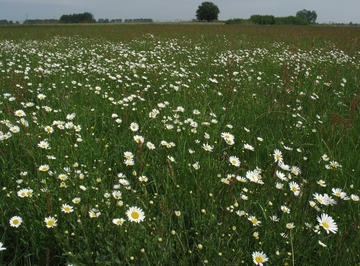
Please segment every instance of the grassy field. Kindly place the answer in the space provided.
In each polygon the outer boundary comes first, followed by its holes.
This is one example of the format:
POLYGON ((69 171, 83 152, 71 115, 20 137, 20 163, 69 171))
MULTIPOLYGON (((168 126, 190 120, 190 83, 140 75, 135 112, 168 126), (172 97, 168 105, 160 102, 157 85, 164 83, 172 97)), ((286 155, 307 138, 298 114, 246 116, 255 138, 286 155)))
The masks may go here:
POLYGON ((360 185, 359 122, 360 28, 308 26, 296 27, 159 24, 132 25, 82 25, 0 26, 0 168, 1 172, 0 265, 317 265, 360 265, 360 228, 359 208, 360 185))

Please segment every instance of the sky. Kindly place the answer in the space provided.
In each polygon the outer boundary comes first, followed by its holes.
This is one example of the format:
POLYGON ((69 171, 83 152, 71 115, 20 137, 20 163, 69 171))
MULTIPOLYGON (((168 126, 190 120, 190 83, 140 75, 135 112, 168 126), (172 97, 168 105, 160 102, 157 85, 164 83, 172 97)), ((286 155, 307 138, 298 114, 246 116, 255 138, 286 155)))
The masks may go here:
POLYGON ((198 0, 200 1, 192 0, 0 0, 0 20, 3 19, 22 22, 27 19, 58 19, 64 14, 68 14, 89 12, 93 14, 95 19, 120 19, 151 18, 155 22, 162 22, 185 21, 195 19, 196 10, 201 3, 205 1, 209 1, 217 5, 220 11, 219 20, 225 20, 233 18, 249 18, 252 14, 269 15, 273 15, 277 17, 285 16, 296 15, 296 12, 304 9, 317 12, 317 23, 327 23, 331 22, 347 24, 351 22, 356 23, 360 23, 360 0, 198 0))

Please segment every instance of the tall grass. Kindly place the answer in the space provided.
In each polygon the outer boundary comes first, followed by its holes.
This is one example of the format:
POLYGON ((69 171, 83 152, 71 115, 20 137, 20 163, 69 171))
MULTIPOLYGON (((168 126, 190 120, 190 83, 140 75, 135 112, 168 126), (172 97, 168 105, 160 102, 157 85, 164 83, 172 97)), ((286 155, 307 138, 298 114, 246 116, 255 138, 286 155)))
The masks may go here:
POLYGON ((356 28, 298 27, 236 27, 220 25, 155 25, 18 26, 1 28, 0 86, 1 90, 0 156, 1 174, 1 241, 6 249, 0 252, 0 261, 5 265, 246 265, 256 263, 279 265, 355 265, 360 262, 358 252, 360 239, 359 228, 359 144, 359 47, 356 28), (334 225, 320 221, 323 213, 333 219, 334 225), (127 215, 132 206, 140 217, 127 215), (56 220, 54 225, 44 219, 56 220))

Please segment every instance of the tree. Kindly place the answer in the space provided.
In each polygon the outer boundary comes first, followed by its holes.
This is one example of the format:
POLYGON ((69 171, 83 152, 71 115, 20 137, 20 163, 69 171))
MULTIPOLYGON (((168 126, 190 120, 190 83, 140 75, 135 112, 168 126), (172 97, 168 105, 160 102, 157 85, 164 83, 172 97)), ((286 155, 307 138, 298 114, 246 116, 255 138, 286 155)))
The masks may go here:
POLYGON ((298 17, 300 17, 309 23, 315 23, 315 22, 317 18, 317 13, 314 11, 312 11, 304 9, 302 10, 297 12, 296 15, 298 17))
POLYGON ((198 8, 196 12, 196 18, 200 21, 210 21, 217 20, 218 18, 218 14, 220 13, 219 9, 216 5, 211 2, 203 2, 198 8))

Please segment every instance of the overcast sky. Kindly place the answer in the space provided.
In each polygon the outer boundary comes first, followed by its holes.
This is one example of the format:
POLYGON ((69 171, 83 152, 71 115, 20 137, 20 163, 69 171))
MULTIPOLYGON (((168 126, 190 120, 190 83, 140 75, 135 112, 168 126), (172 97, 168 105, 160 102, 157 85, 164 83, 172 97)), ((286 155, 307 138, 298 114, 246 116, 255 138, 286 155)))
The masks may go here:
MULTIPOLYGON (((0 0, 0 19, 4 19, 16 21, 22 21, 26 19, 59 19, 61 15, 68 14, 89 12, 93 14, 96 20, 100 18, 107 19, 151 18, 156 22, 161 22, 181 20, 181 21, 194 19, 196 11, 199 5, 206 0, 99 0, 0 0)), ((212 0, 207 0, 218 6, 220 10, 219 19, 224 20, 232 18, 248 18, 254 14, 281 16, 295 15, 297 11, 305 9, 314 11, 318 14, 317 23, 337 22, 338 23, 360 23, 360 0, 212 0)))

